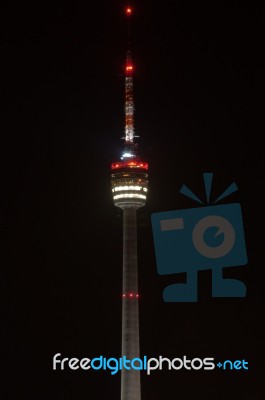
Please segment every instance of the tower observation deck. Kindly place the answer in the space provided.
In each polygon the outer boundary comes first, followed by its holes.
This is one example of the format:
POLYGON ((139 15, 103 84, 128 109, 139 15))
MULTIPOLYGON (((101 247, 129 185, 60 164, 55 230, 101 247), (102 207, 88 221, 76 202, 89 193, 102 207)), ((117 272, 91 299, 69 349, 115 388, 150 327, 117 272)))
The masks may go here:
MULTIPOLYGON (((123 210, 123 282, 122 305, 122 356, 126 356, 129 359, 140 358, 139 321, 139 313, 138 272, 137 245, 137 209, 144 206, 146 202, 148 189, 148 164, 138 155, 137 148, 135 141, 134 124, 134 108, 133 85, 134 68, 130 48, 130 31, 131 19, 133 11, 131 7, 127 7, 125 11, 128 22, 128 46, 125 67, 125 132, 123 149, 120 160, 112 163, 111 168, 111 186, 114 205, 123 210)), ((121 400, 141 400, 140 370, 121 370, 121 400)))

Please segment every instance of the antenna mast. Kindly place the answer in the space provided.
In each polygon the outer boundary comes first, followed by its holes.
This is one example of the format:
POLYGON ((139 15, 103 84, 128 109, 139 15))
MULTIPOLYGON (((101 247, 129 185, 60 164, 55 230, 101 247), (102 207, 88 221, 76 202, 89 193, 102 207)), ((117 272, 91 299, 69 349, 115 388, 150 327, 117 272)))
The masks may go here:
POLYGON ((126 9, 127 23, 127 52, 125 68, 125 139, 125 143, 126 149, 133 151, 135 134, 134 133, 134 109, 133 86, 133 80, 134 68, 131 51, 131 21, 133 10, 129 5, 126 9))

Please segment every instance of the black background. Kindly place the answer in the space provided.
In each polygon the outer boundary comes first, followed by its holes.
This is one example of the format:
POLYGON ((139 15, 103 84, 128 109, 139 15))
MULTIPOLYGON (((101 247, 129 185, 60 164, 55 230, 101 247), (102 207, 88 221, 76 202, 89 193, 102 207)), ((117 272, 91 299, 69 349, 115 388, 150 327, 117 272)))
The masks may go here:
MULTIPOLYGON (((262 381, 264 299, 263 212, 264 155, 262 118, 263 110, 262 77, 264 69, 263 10, 258 3, 237 1, 202 3, 169 1, 157 2, 136 0, 133 27, 133 51, 135 66, 135 83, 136 133, 140 135, 140 145, 150 166, 150 187, 147 205, 138 214, 141 353, 150 357, 213 357, 217 360, 246 359, 249 363, 249 371, 178 372, 164 371, 142 376, 142 399, 186 398, 262 400, 265 395, 262 381), (248 257, 248 266, 227 269, 226 275, 244 280, 248 289, 246 299, 211 299, 211 271, 199 272, 199 302, 193 304, 163 303, 162 288, 183 278, 157 275, 150 215, 155 212, 194 207, 196 203, 178 193, 183 182, 204 199, 202 172, 214 172, 213 199, 235 180, 240 190, 220 203, 240 201, 243 213, 248 257)), ((119 357, 121 345, 122 217, 121 211, 113 206, 110 185, 110 163, 119 159, 124 127, 124 81, 123 70, 126 47, 126 21, 123 1, 94 2, 70 1, 5 3, 2 7, 2 137, 4 162, 2 183, 4 204, 2 216, 4 261, 2 265, 3 332, 7 334, 1 344, 7 359, 2 362, 3 373, 8 373, 5 399, 69 399, 84 398, 117 399, 120 395, 120 374, 111 377, 109 372, 52 371, 52 356, 58 352, 67 357, 119 357)))

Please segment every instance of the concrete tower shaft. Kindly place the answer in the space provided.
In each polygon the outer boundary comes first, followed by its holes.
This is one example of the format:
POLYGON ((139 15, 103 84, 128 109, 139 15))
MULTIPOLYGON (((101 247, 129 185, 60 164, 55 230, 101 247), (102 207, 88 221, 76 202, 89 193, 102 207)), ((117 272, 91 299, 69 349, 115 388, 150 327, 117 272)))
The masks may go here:
MULTIPOLYGON (((123 211, 123 293, 122 316, 122 356, 132 359, 136 357, 140 358, 139 331, 139 320, 138 297, 138 276, 137 253, 137 225, 136 208, 125 208, 123 211)), ((141 400, 140 379, 140 371, 134 370, 122 370, 121 381, 121 400, 141 400)))

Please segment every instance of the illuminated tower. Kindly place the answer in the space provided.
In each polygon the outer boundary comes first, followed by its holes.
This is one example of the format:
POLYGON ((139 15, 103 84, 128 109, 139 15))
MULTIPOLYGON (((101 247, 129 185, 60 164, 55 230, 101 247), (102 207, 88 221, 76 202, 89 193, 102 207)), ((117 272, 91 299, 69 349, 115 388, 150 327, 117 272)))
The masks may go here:
MULTIPOLYGON (((148 188, 148 164, 141 159, 137 152, 135 140, 134 125, 134 112, 133 83, 134 67, 131 55, 130 46, 128 45, 125 67, 125 131, 123 151, 120 160, 111 165, 112 172, 111 177, 111 183, 114 205, 123 210, 123 283, 122 306, 122 356, 125 356, 129 359, 140 358, 139 338, 138 275, 137 252, 137 209, 145 205, 148 188)), ((140 371, 123 369, 121 375, 121 400, 141 400, 140 379, 140 371)), ((132 7, 127 7, 126 12, 128 23, 128 33, 130 30, 130 23, 132 11, 132 7)))

